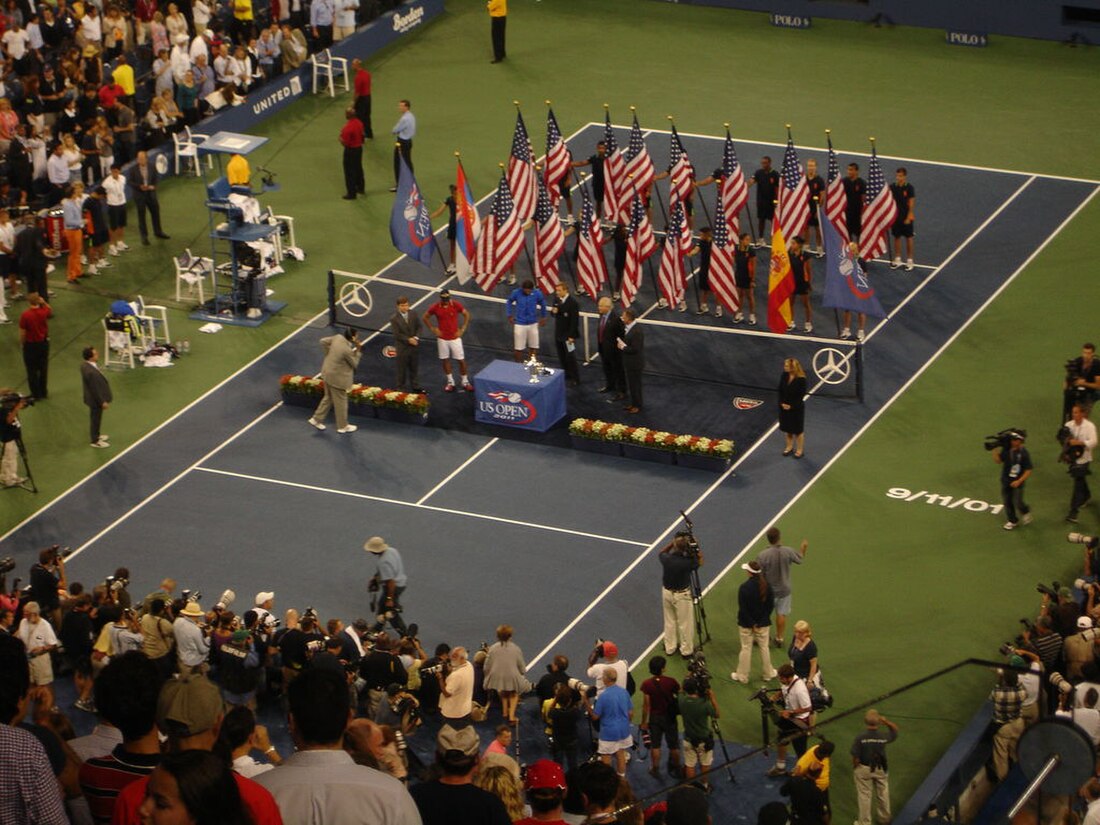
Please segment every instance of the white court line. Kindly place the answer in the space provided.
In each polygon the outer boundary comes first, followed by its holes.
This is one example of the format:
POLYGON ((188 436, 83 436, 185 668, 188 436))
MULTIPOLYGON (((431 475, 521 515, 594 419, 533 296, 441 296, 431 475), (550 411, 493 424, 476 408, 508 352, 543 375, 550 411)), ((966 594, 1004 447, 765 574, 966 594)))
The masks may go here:
POLYGON ((499 441, 499 437, 495 437, 484 445, 465 461, 416 502, 417 506, 421 505, 455 477, 490 448, 499 441))
MULTIPOLYGON (((1038 177, 1048 179, 1100 185, 1100 180, 1014 170, 908 157, 902 157, 877 154, 880 159, 924 164, 929 165, 1013 175, 1038 177)), ((787 145, 782 142, 772 142, 733 137, 734 143, 740 143, 782 148, 787 145)), ((724 141, 724 136, 686 132, 678 130, 679 135, 703 140, 724 141)), ((839 149, 834 145, 834 150, 839 154, 870 158, 870 153, 866 152, 839 149)), ((596 127, 602 130, 605 126, 605 122, 589 122, 572 134, 569 140, 590 127, 596 127)), ((828 147, 811 146, 795 144, 797 149, 822 153, 827 153, 828 147)), ((647 132, 671 135, 671 130, 648 129, 647 132)), ((629 132, 632 127, 612 124, 612 128, 629 132)))
POLYGON ((202 472, 240 479, 293 488, 425 510, 481 520, 490 521, 620 544, 645 547, 649 545, 644 542, 547 525, 484 514, 367 494, 307 484, 200 466, 195 468, 198 472, 202 472))
MULTIPOLYGON (((1100 191, 1099 184, 1079 205, 1028 257, 987 299, 960 327, 871 417, 768 522, 768 526, 775 523, 795 505, 801 498, 848 450, 909 388, 1001 294, 1092 200, 1100 191)), ((767 526, 760 530, 724 568, 720 571, 703 591, 704 596, 718 585, 723 578, 766 533, 767 526)), ((662 633, 635 659, 639 661, 643 660, 663 638, 662 633)), ((686 512, 690 513, 695 506, 694 504, 686 512)))

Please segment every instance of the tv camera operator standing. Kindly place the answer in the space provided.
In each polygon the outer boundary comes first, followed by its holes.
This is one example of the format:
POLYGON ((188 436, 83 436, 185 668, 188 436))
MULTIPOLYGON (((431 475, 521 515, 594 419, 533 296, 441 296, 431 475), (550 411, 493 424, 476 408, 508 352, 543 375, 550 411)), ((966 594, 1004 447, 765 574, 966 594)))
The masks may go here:
POLYGON ((687 659, 694 652, 696 631, 693 600, 696 596, 694 574, 703 563, 703 554, 690 529, 676 533, 673 540, 660 551, 659 557, 662 567, 662 604, 664 624, 664 647, 666 655, 673 656, 679 648, 680 654, 687 659))
POLYGON ((0 392, 0 486, 7 488, 21 486, 27 479, 18 475, 18 458, 21 441, 21 423, 19 417, 19 411, 30 405, 28 399, 8 388, 2 388, 0 392))

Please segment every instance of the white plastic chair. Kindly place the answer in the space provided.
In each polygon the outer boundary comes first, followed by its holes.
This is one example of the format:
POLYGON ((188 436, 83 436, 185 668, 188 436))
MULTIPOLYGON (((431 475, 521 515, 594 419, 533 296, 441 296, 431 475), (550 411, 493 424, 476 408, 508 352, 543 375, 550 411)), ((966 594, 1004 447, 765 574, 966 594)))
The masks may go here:
POLYGON ((348 59, 333 56, 330 48, 311 56, 313 89, 315 94, 326 88, 330 97, 335 97, 335 79, 337 75, 342 79, 343 91, 350 91, 348 68, 348 59), (323 86, 318 83, 318 77, 323 78, 324 84, 323 86))
MULTIPOLYGON (((192 132, 188 126, 181 131, 172 135, 175 152, 175 174, 180 176, 181 164, 181 159, 189 163, 196 177, 200 174, 198 147, 209 136, 192 132)), ((208 154, 207 159, 208 168, 213 169, 213 157, 208 154)))
POLYGON ((168 324, 166 307, 159 305, 150 305, 145 303, 142 296, 138 295, 137 300, 130 303, 135 312, 141 332, 143 352, 156 345, 158 340, 171 342, 168 324), (160 327, 161 337, 158 339, 158 323, 160 327))
POLYGON ((198 296, 198 303, 205 304, 205 283, 207 278, 211 278, 211 292, 213 292, 213 259, 194 256, 189 249, 185 249, 183 255, 173 257, 176 274, 176 302, 182 301, 181 286, 186 285, 188 295, 193 296, 197 290, 198 296))

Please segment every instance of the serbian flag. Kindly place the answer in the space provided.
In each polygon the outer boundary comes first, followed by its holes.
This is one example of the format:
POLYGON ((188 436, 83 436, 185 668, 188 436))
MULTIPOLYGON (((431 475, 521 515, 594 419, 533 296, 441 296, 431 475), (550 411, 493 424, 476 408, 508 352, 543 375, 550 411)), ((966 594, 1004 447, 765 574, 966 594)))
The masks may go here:
POLYGON ((430 266, 434 250, 434 235, 431 224, 430 212, 424 202, 414 176, 402 155, 400 159, 400 169, 397 191, 391 213, 390 229, 392 241, 397 250, 426 266, 430 266))
POLYGON ((455 267, 457 280, 461 284, 467 283, 471 276, 471 263, 475 258, 477 241, 481 233, 481 224, 470 186, 460 160, 457 168, 456 191, 456 222, 455 267))
POLYGON ((880 318, 887 317, 879 300, 868 280, 865 268, 858 254, 853 253, 851 245, 843 240, 832 219, 825 215, 821 225, 826 259, 826 282, 822 306, 852 311, 880 318))
POLYGON ((776 225, 773 235, 769 275, 767 316, 769 328, 776 333, 786 333, 793 323, 791 300, 795 286, 786 244, 781 229, 776 225))

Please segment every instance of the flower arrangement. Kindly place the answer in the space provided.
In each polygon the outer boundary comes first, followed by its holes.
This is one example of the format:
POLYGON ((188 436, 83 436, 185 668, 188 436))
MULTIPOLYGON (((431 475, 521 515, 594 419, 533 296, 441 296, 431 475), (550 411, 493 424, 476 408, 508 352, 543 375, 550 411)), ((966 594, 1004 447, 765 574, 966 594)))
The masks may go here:
MULTIPOLYGON (((426 414, 430 405, 427 395, 422 393, 412 393, 373 386, 354 384, 348 391, 349 402, 399 410, 413 414, 426 414)), ((279 380, 282 392, 320 397, 324 394, 324 382, 320 378, 296 375, 285 375, 279 380)))
POLYGON ((716 439, 692 435, 678 435, 673 433, 591 419, 579 418, 572 420, 569 426, 569 435, 597 440, 623 442, 680 453, 687 453, 727 460, 732 458, 734 445, 731 439, 716 439))

